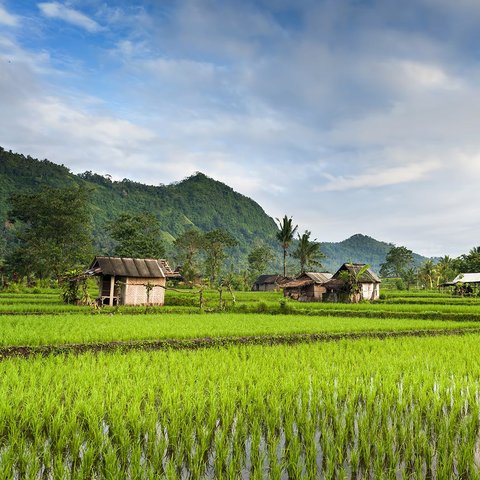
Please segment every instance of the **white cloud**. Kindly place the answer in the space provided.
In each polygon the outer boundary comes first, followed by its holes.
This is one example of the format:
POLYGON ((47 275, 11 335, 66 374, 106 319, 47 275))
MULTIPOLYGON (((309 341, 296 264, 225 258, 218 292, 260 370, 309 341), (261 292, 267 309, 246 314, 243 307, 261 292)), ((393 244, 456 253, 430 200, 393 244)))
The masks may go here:
POLYGON ((407 88, 414 86, 421 88, 427 88, 459 89, 461 85, 460 80, 451 77, 440 67, 436 65, 428 64, 410 60, 401 60, 392 64, 392 69, 395 74, 400 76, 400 81, 405 82, 407 88))
POLYGON ((19 24, 19 20, 18 17, 10 13, 0 4, 0 25, 4 25, 8 26, 13 27, 17 26, 19 24))
POLYGON ((431 161, 430 162, 410 164, 410 165, 399 166, 383 169, 379 165, 377 171, 369 172, 347 177, 340 176, 336 177, 328 174, 323 174, 329 181, 322 189, 328 191, 339 191, 351 189, 366 189, 382 187, 417 181, 425 177, 426 175, 439 167, 438 163, 431 161))
POLYGON ((92 19, 86 15, 78 11, 68 7, 58 2, 45 2, 37 4, 43 15, 50 18, 57 18, 74 25, 82 28, 92 33, 102 30, 102 27, 92 19))

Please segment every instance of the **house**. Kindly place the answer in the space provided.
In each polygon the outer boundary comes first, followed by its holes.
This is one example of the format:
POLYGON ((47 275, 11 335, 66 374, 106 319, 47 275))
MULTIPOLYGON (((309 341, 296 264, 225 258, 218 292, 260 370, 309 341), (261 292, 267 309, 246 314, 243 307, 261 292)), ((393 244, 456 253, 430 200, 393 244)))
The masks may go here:
POLYGON ((326 290, 326 294, 324 296, 324 300, 334 302, 343 301, 356 303, 361 300, 379 300, 380 288, 381 279, 369 268, 365 268, 366 264, 354 263, 344 263, 328 282, 323 285, 326 290), (352 284, 356 284, 358 290, 352 292, 352 284))
POLYGON ((99 294, 98 303, 102 305, 163 305, 167 278, 177 276, 176 272, 172 271, 165 259, 147 259, 101 256, 96 256, 85 274, 90 275, 100 276, 99 294))
POLYGON ((326 291, 324 284, 332 278, 332 274, 325 272, 305 272, 295 279, 280 285, 284 292, 284 296, 297 300, 307 302, 321 302, 326 291))
POLYGON ((446 282, 438 286, 441 287, 454 287, 454 293, 460 295, 468 295, 472 294, 476 292, 480 289, 480 273, 460 273, 450 282, 446 282))
POLYGON ((280 275, 260 275, 256 280, 252 287, 252 291, 275 291, 279 289, 281 285, 290 279, 287 278, 280 275))

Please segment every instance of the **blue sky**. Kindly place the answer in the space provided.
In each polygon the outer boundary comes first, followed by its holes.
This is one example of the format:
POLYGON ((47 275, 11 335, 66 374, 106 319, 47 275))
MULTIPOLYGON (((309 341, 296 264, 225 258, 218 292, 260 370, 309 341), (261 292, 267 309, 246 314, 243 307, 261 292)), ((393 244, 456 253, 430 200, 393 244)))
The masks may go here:
POLYGON ((359 232, 429 255, 459 255, 480 243, 480 133, 480 50, 478 46, 480 3, 476 0, 289 0, 236 1, 224 0, 107 1, 103 0, 33 1, 0 0, 0 146, 67 165, 73 172, 93 171, 156 185, 180 180, 198 170, 222 181, 259 202, 271 216, 292 215, 302 230, 309 229, 321 241, 337 241, 359 232))

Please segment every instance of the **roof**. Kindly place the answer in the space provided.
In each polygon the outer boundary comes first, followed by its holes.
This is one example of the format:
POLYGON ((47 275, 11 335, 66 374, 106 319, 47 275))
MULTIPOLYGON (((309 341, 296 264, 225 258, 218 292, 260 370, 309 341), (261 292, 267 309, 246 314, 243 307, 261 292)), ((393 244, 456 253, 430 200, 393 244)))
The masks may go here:
POLYGON ((345 286, 346 285, 344 281, 338 278, 333 278, 326 283, 324 285, 327 289, 336 290, 342 290, 345 286))
POLYGON ((326 282, 332 278, 333 274, 332 274, 328 272, 305 272, 305 276, 306 275, 316 283, 318 284, 322 284, 326 282))
POLYGON ((445 283, 444 285, 454 285, 458 283, 480 283, 480 273, 459 273, 461 274, 457 275, 453 281, 445 283))
POLYGON ((271 274, 269 275, 261 275, 256 279, 255 284, 259 285, 260 284, 273 284, 282 282, 286 279, 283 276, 275 274, 271 274))
POLYGON ((165 278, 169 273, 173 273, 165 259, 145 259, 118 257, 96 256, 86 273, 92 275, 110 275, 130 277, 151 278, 165 278))
MULTIPOLYGON (((366 265, 359 263, 344 263, 339 269, 333 276, 334 279, 339 279, 341 271, 347 271, 356 275, 366 265)), ((358 280, 358 283, 381 283, 380 279, 369 267, 362 275, 358 280)))
POLYGON ((280 286, 284 288, 296 288, 308 285, 315 284, 323 284, 327 282, 332 278, 332 274, 327 272, 306 272, 295 279, 287 282, 280 286))

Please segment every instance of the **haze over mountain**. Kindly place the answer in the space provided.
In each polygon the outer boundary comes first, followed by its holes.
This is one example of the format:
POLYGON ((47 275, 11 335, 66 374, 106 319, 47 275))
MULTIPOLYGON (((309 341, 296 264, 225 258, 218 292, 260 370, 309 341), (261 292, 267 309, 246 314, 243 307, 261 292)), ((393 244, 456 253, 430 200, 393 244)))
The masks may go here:
MULTIPOLYGON (((92 190, 92 204, 95 248, 99 254, 111 254, 113 243, 105 229, 106 222, 125 212, 129 213, 150 212, 160 219, 164 240, 170 257, 174 256, 173 242, 178 235, 191 228, 196 227, 203 231, 221 228, 228 230, 239 242, 239 246, 231 250, 230 263, 234 269, 239 270, 246 267, 246 257, 255 241, 261 241, 273 247, 278 255, 278 261, 270 267, 280 271, 280 248, 275 238, 277 228, 274 220, 253 200, 235 191, 230 187, 199 172, 181 181, 168 185, 150 186, 128 180, 118 181, 90 172, 77 175, 64 166, 45 160, 41 161, 25 155, 9 152, 0 147, 0 214, 2 222, 3 251, 8 248, 7 214, 9 207, 9 198, 13 193, 34 191, 44 186, 65 187, 76 184, 87 184, 92 190)), ((338 243, 322 242, 322 250, 327 256, 323 263, 325 269, 333 271, 343 262, 348 261, 369 263, 377 272, 391 245, 360 234, 338 243)), ((420 263, 426 258, 416 254, 415 263, 420 263)), ((297 268, 293 260, 289 258, 292 272, 297 268)), ((301 225, 299 231, 309 227, 301 225)))

